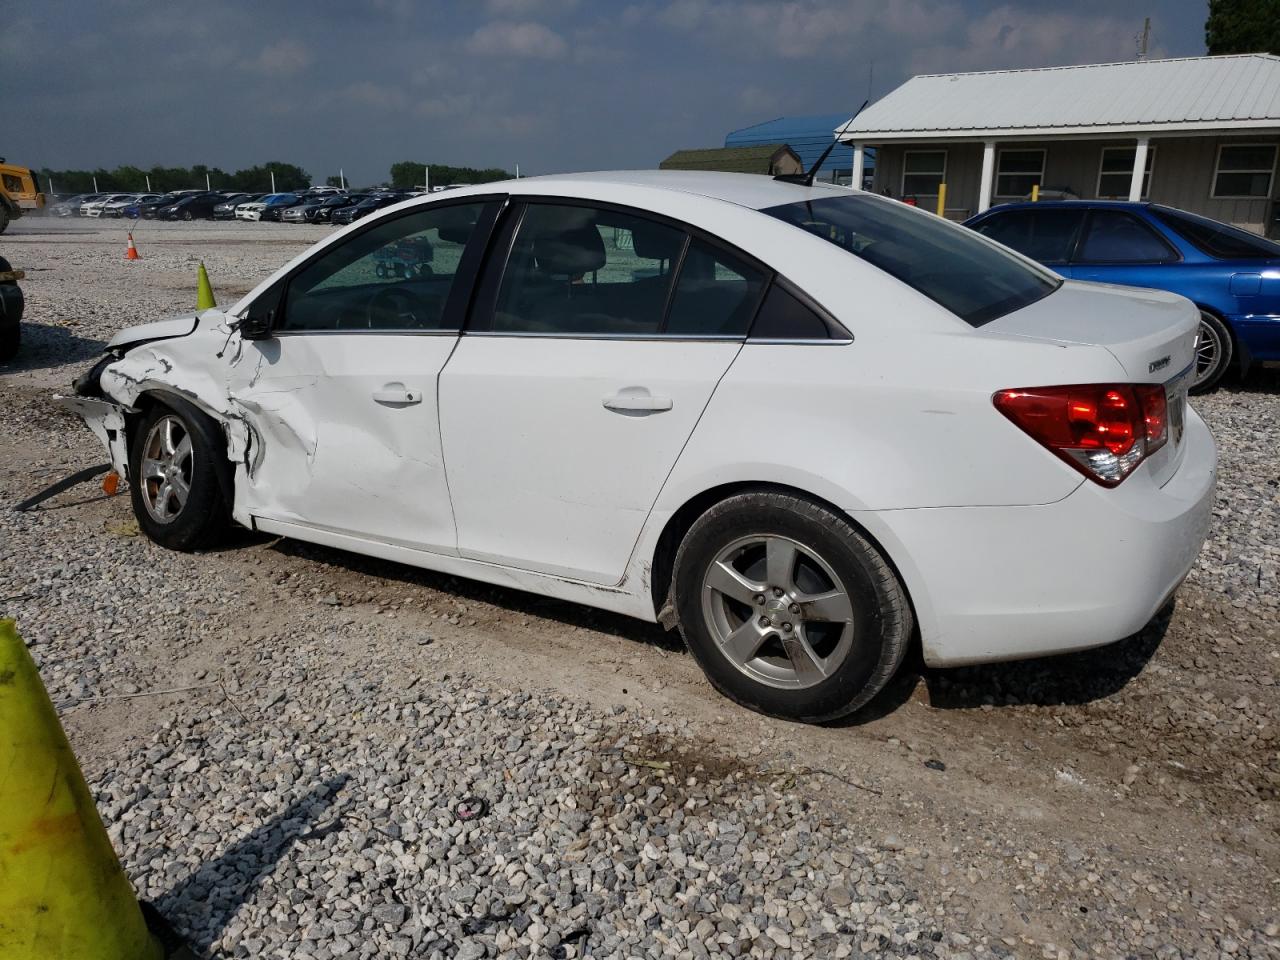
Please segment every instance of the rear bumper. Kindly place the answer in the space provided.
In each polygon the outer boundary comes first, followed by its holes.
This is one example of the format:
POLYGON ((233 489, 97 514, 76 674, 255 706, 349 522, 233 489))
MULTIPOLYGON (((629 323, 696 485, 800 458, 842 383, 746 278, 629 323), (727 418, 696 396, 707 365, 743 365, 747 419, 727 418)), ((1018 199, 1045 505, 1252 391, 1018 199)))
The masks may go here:
POLYGON ((926 663, 948 666, 1050 655, 1106 645, 1141 630, 1173 594, 1192 567, 1210 526, 1216 479, 1216 448, 1209 430, 1194 410, 1188 410, 1183 463, 1162 488, 1142 469, 1112 491, 1087 481, 1059 502, 1038 506, 948 508, 851 513, 881 542, 899 568, 915 603, 926 663))

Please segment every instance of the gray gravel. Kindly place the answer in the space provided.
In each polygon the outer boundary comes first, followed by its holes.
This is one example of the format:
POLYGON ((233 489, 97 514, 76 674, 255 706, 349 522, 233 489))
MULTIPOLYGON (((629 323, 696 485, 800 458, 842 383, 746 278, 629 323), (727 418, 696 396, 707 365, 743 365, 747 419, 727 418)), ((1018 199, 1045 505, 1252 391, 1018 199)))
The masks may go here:
MULTIPOLYGON (((1280 374, 1267 371, 1195 403, 1212 425, 1222 453, 1220 498, 1212 537, 1172 613, 1122 645, 1073 657, 953 671, 906 670, 877 713, 843 729, 802 728, 748 715, 717 699, 669 637, 622 619, 315 548, 245 536, 221 552, 187 556, 164 552, 138 536, 125 502, 81 487, 33 514, 0 513, 0 615, 14 615, 40 664, 132 880, 202 950, 215 957, 902 957, 1280 957, 1280 701, 1275 692, 1280 653, 1280 374), (488 809, 459 821, 456 805, 470 796, 488 809)), ((26 220, 4 237, 4 255, 28 269, 29 351, 0 372, 0 476, 11 500, 100 458, 89 435, 47 402, 117 327, 191 309, 196 258, 204 258, 218 293, 243 291, 327 230, 279 225, 156 225, 137 237, 144 261, 123 264, 122 228, 26 220)))

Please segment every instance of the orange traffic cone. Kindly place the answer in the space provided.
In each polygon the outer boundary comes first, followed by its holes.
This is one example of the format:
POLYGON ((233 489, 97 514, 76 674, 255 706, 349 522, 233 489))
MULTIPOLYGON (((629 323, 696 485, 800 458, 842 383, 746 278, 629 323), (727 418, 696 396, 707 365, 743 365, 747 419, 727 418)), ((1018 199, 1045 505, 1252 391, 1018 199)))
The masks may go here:
POLYGON ((125 259, 130 260, 136 260, 141 259, 133 239, 131 232, 128 235, 128 247, 125 255, 125 259))

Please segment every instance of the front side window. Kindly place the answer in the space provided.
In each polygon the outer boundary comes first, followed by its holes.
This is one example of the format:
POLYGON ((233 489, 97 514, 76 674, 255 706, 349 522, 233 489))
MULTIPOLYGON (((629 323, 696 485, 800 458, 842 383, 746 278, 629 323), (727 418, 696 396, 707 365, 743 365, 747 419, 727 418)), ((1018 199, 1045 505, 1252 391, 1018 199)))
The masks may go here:
POLYGON ((899 203, 865 194, 852 194, 775 206, 761 211, 813 234, 889 274, 976 327, 1035 302, 1057 289, 1063 280, 1048 271, 1028 263, 967 229, 899 203))
POLYGON ((1020 209, 992 215, 975 226, 978 232, 1033 259, 1046 264, 1065 263, 1069 260, 1084 218, 1084 210, 1046 207, 1042 209, 1020 209))
POLYGON ((1152 214, 1201 251, 1211 257, 1224 260, 1280 260, 1280 244, 1262 238, 1245 230, 1184 211, 1161 207, 1151 207, 1152 214))
POLYGON ((1103 263, 1160 263, 1177 261, 1178 255, 1152 228, 1131 214, 1116 210, 1095 210, 1091 214, 1077 257, 1080 262, 1103 263))
POLYGON ((1276 145, 1260 144, 1224 145, 1220 147, 1212 194, 1214 198, 1266 198, 1271 195, 1277 150, 1276 145))
POLYGON ((946 179, 946 160, 947 154, 945 150, 929 151, 908 150, 904 152, 901 197, 921 197, 938 196, 939 186, 946 179))
MULTIPOLYGON (((1100 199, 1128 199, 1136 153, 1136 147, 1107 147, 1102 149, 1096 196, 1100 199)), ((1141 198, 1148 198, 1155 153, 1155 147, 1148 149, 1144 170, 1141 191, 1141 198)))
POLYGON ((289 281, 279 331, 359 330, 407 330, 426 331, 454 328, 445 326, 445 308, 467 244, 483 207, 482 203, 430 208, 383 222, 346 240, 297 272, 289 281))
POLYGON ((1042 186, 1046 151, 1042 149, 1025 149, 1023 150, 1000 150, 998 154, 995 196, 1003 198, 1021 198, 1030 196, 1033 186, 1042 186))
POLYGON ((534 203, 527 206, 518 227, 499 290, 491 328, 496 332, 553 335, 655 335, 660 332, 672 283, 673 267, 681 255, 687 238, 681 230, 627 213, 591 207, 534 203))

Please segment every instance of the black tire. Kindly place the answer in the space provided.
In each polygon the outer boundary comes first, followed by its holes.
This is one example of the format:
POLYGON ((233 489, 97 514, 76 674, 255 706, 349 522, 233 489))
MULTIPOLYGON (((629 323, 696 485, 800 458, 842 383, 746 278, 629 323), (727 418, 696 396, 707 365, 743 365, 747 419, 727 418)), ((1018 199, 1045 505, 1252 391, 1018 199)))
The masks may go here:
POLYGON ((150 407, 133 433, 130 446, 130 486, 132 506, 140 528, 153 541, 167 548, 180 551, 192 551, 210 547, 222 540, 230 526, 231 477, 224 438, 217 424, 189 403, 177 398, 166 398, 150 407), (190 465, 184 476, 189 488, 185 502, 168 521, 163 521, 153 516, 143 498, 155 494, 154 483, 141 475, 146 444, 154 426, 169 417, 176 418, 191 443, 190 465))
POLYGON ((185 210, 183 213, 183 221, 190 221, 194 220, 194 216, 193 212, 189 210, 185 210))
POLYGON ((1223 321, 1213 313, 1202 309, 1200 313, 1201 321, 1200 336, 1197 341, 1197 368, 1194 380, 1189 392, 1193 394, 1203 394, 1213 391, 1230 369, 1234 355, 1234 343, 1229 329, 1223 321), (1204 336, 1212 336, 1218 348, 1213 362, 1201 372, 1199 351, 1204 336))
POLYGON ((841 718, 865 706, 887 684, 904 659, 915 624, 906 593, 896 574, 874 546, 842 515, 810 500, 783 492, 760 491, 737 494, 713 506, 695 522, 678 548, 673 577, 674 600, 682 636, 714 687, 738 704, 772 716, 806 722, 825 722, 841 718), (825 559, 852 605, 852 641, 843 657, 822 680, 806 687, 780 687, 758 680, 736 664, 720 646, 704 611, 704 579, 721 552, 738 542, 757 536, 783 538, 825 559))
POLYGON ((2 202, 0 202, 0 234, 3 234, 7 228, 11 219, 9 211, 6 205, 2 202))

